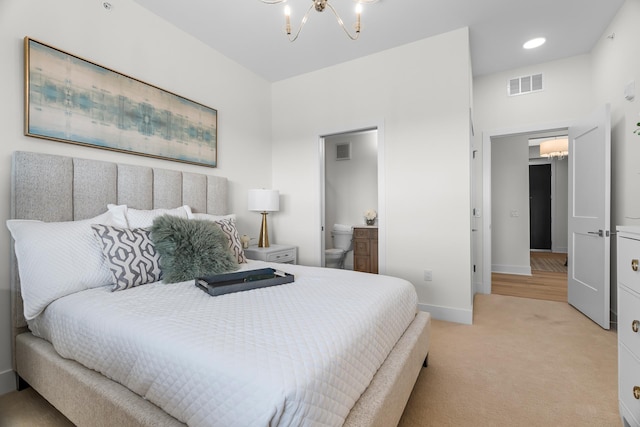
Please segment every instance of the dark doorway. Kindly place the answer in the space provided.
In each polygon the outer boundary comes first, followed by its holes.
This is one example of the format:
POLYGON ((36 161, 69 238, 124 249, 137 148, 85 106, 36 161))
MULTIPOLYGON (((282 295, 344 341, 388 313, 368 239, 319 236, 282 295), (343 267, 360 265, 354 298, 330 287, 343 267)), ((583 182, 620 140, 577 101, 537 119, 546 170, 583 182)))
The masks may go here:
POLYGON ((529 165, 529 185, 530 207, 530 249, 547 250, 551 250, 551 164, 529 165))

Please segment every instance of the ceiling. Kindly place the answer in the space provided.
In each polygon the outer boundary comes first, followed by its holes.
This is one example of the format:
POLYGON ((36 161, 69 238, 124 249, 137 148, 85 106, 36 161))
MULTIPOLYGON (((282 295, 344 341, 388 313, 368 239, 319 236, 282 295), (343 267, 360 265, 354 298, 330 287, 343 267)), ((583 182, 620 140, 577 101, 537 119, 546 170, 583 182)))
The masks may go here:
MULTIPOLYGON (((333 65, 463 27, 469 27, 473 75, 478 76, 590 52, 605 30, 624 0, 383 0, 365 5, 362 14, 362 31, 358 40, 352 41, 344 33, 329 10, 320 13, 312 10, 308 20, 297 41, 290 43, 284 31, 283 4, 269 5, 257 0, 134 0, 134 1, 269 81, 273 82, 333 65), (526 52, 521 45, 530 38, 545 36, 548 42, 539 48, 526 52)), ((354 0, 330 0, 350 30, 355 22, 354 0)), ((311 4, 308 0, 289 0, 292 27, 295 32, 303 15, 311 4)))

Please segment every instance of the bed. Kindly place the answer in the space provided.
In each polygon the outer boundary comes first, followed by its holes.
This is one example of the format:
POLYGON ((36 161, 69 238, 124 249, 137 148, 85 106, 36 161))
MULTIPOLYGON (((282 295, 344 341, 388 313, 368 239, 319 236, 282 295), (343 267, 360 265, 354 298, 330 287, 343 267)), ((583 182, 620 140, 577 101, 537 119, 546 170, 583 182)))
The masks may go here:
MULTIPOLYGON (((274 267, 295 275, 295 283, 231 295, 226 306, 185 281, 175 286, 154 283, 117 292, 102 286, 55 298, 38 312, 24 305, 16 254, 13 248, 11 267, 13 363, 20 387, 29 384, 76 425, 163 426, 196 425, 315 425, 386 426, 397 425, 422 367, 426 365, 429 346, 430 315, 415 311, 415 301, 401 279, 313 267, 276 265, 254 261, 241 264, 241 269, 274 267), (403 303, 396 307, 369 294, 370 288, 391 289, 403 303), (231 360, 219 358, 213 348, 242 347, 248 343, 252 345, 231 360), (188 330, 188 334, 157 326, 154 316, 171 318, 188 330), (114 354, 144 352, 145 360, 129 364, 114 360, 114 354), (343 337, 354 335, 359 353, 341 352, 343 337), (371 323, 371 331, 342 329, 343 321, 357 325, 371 323), (379 309, 398 316, 379 321, 369 313, 379 309), (130 317, 106 322, 95 320, 109 317, 117 310, 130 317), (228 396, 224 396, 207 388, 216 381, 228 396), (82 335, 93 349, 75 348, 82 335), (139 303, 167 293, 157 305, 139 303), (142 336, 147 337, 153 347, 137 348, 142 336), (335 315, 325 316, 323 306, 339 308, 335 315), (219 320, 218 315, 230 307, 231 319, 219 320), (115 340, 127 343, 124 350, 111 346, 115 340), (127 337, 113 337, 114 330, 126 330, 127 337), (311 381, 297 375, 297 371, 311 372, 311 381), (235 324, 251 317, 253 321, 239 329, 235 324), (287 313, 285 320, 273 326, 280 313, 287 313), (146 369, 149 358, 159 367, 146 369), (83 327, 95 323, 99 333, 83 327), (188 359, 177 364, 176 359, 186 354, 188 359), (275 329, 283 331, 280 336, 273 335, 275 329), (63 327, 50 326, 58 320, 63 327), (182 365, 196 368, 192 373, 182 365), (172 305, 166 301, 182 301, 172 305)), ((124 206, 143 211, 188 206, 194 214, 227 215, 227 179, 215 176, 27 152, 14 152, 12 164, 11 218, 52 222, 81 221, 100 216, 108 205, 124 206)))

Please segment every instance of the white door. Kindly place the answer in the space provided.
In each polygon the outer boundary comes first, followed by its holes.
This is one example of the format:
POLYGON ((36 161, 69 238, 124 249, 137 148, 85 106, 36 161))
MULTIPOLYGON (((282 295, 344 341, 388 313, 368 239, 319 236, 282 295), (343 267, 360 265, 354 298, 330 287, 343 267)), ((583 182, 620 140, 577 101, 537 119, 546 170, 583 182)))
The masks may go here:
POLYGON ((610 108, 608 104, 569 129, 569 179, 568 262, 568 302, 605 329, 610 329, 610 175, 611 171, 610 140, 610 108))

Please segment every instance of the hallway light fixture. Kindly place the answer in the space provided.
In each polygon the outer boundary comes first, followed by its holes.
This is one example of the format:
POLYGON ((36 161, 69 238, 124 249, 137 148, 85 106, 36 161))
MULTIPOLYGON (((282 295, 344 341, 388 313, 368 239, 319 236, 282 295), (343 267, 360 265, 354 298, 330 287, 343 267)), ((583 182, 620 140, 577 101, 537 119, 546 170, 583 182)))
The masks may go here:
MULTIPOLYGON (((284 9, 285 19, 285 31, 291 43, 296 40, 307 21, 312 9, 314 9, 318 12, 322 12, 327 8, 332 11, 335 16, 338 23, 345 33, 350 39, 355 40, 359 38, 361 27, 361 21, 362 5, 376 2, 379 0, 354 0, 356 3, 356 22, 354 26, 355 33, 352 34, 346 27, 343 21, 336 10, 328 0, 311 0, 312 4, 307 10, 294 36, 292 36, 292 31, 290 19, 291 13, 291 8, 287 4, 284 9)), ((264 3, 269 4, 275 4, 284 3, 288 0, 260 0, 264 3)))
POLYGON ((259 247, 269 247, 268 231, 267 226, 267 216, 268 212, 272 212, 279 211, 279 190, 255 189, 250 189, 248 195, 248 210, 261 212, 262 216, 262 220, 258 244, 259 247))
POLYGON ((547 140, 540 143, 540 156, 542 157, 551 158, 555 157, 561 159, 568 155, 568 137, 557 137, 552 139, 547 140))

